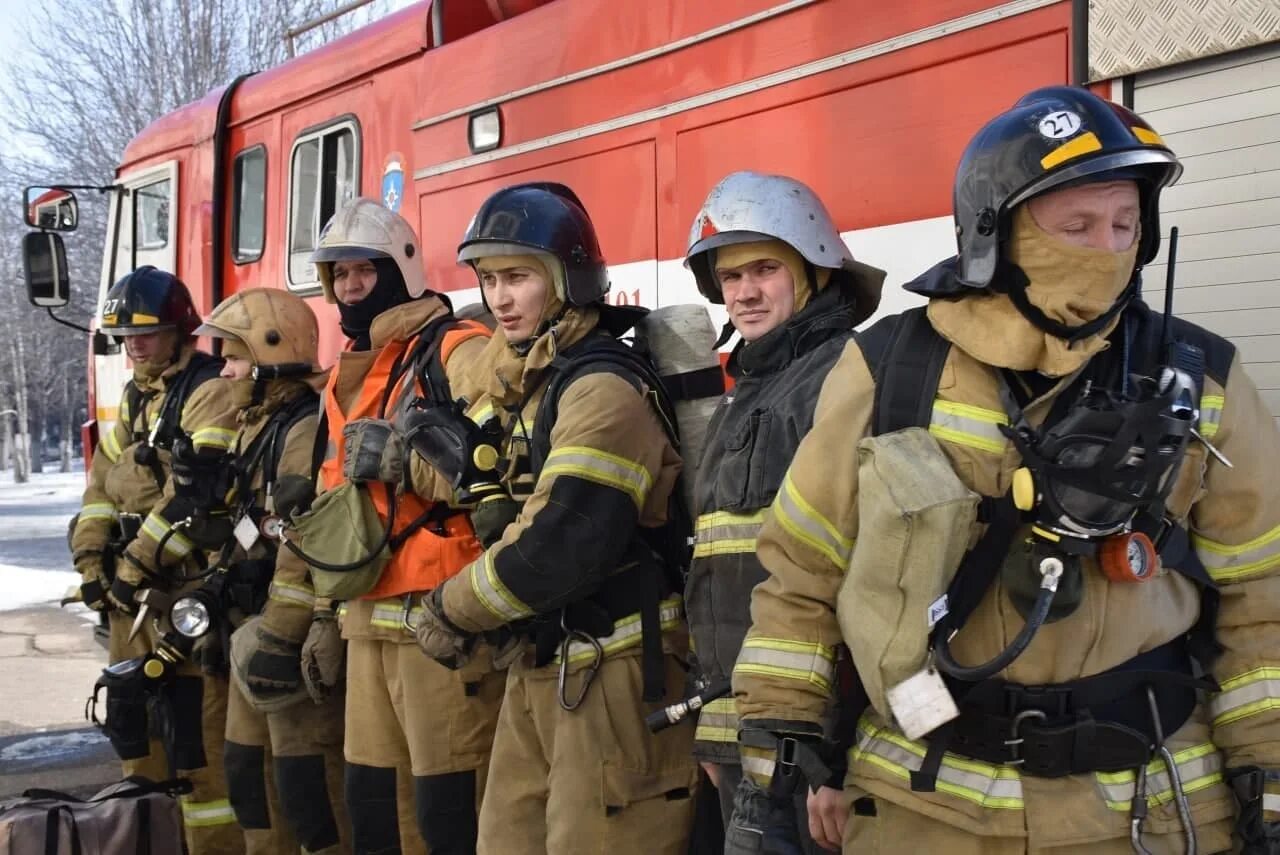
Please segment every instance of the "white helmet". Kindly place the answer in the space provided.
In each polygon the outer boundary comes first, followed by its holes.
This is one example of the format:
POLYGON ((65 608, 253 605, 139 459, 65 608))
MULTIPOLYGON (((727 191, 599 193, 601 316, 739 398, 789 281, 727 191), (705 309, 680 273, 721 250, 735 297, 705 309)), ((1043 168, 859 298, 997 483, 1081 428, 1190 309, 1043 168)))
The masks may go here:
POLYGON ((724 298, 710 262, 708 251, 722 246, 775 239, 789 244, 810 264, 817 267, 846 271, 852 279, 855 298, 855 323, 865 320, 878 307, 885 271, 855 260, 821 201, 809 187, 791 178, 741 170, 726 176, 710 192, 691 227, 685 264, 694 274, 700 292, 712 303, 724 303, 724 298))
POLYGON ((338 261, 389 258, 398 266, 410 299, 420 297, 427 289, 420 249, 415 233, 406 220, 374 200, 362 197, 345 201, 322 231, 317 248, 311 255, 327 302, 336 303, 332 282, 332 265, 338 261))

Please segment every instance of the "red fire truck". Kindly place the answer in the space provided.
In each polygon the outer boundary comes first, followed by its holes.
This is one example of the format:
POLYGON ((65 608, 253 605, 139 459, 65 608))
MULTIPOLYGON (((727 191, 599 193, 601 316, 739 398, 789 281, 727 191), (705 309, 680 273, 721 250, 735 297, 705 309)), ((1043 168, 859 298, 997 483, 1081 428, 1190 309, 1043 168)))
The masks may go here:
MULTIPOLYGON (((699 0, 432 0, 398 12, 278 67, 243 78, 155 121, 126 147, 117 174, 99 291, 141 263, 170 269, 188 283, 202 312, 242 287, 269 285, 311 296, 322 325, 322 358, 332 358, 340 337, 335 315, 322 299, 309 256, 336 204, 356 194, 378 198, 417 226, 431 288, 454 293, 455 306, 475 300, 474 277, 455 263, 455 247, 482 199, 503 185, 534 179, 562 180, 581 195, 599 230, 612 275, 611 301, 652 306, 700 300, 682 261, 689 225, 708 189, 729 171, 746 168, 791 175, 816 188, 858 256, 890 271, 882 312, 901 310, 910 298, 896 286, 955 250, 950 209, 953 172, 964 143, 984 121, 1034 86, 1068 82, 1080 77, 1080 0, 699 0)), ((120 354, 93 357, 91 417, 111 421, 126 374, 120 354)), ((57 246, 46 266, 56 275, 37 304, 57 305, 66 288, 57 246)), ((39 246, 56 246, 56 234, 32 233, 39 246)), ((56 196, 69 211, 75 200, 56 196)))

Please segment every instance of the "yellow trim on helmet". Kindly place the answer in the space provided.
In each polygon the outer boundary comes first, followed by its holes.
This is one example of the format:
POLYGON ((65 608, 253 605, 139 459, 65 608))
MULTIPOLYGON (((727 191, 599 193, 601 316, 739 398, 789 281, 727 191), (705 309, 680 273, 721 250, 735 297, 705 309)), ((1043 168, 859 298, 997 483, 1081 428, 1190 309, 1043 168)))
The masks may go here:
POLYGON ((1137 138, 1143 143, 1147 145, 1153 145, 1166 146, 1161 136, 1153 130, 1144 127, 1132 126, 1131 129, 1137 138))
POLYGON ((160 319, 156 316, 147 314, 135 313, 132 320, 133 324, 153 324, 157 325, 160 323, 160 319))
POLYGON ((1042 168, 1048 170, 1079 156, 1102 149, 1102 143, 1094 132, 1087 132, 1059 146, 1041 159, 1042 168))

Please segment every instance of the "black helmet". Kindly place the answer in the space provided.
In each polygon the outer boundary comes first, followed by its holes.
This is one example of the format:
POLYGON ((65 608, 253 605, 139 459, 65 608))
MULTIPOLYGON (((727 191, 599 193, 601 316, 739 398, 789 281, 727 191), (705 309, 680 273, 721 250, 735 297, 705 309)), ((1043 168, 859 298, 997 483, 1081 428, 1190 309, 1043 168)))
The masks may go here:
POLYGON ((1160 241, 1158 210, 1160 191, 1178 179, 1183 169, 1173 153, 1143 119, 1126 108, 1103 99, 1080 87, 1056 86, 1038 89, 1021 98, 1012 108, 986 124, 971 140, 961 159, 955 180, 954 207, 959 255, 958 280, 971 288, 988 288, 995 273, 1003 242, 1009 237, 1012 211, 1017 205, 1050 190, 1092 181, 1128 179, 1138 181, 1141 197, 1141 235, 1136 264, 1139 268, 1155 257, 1160 241))
POLYGON ((186 286, 172 274, 148 265, 140 267, 120 278, 107 293, 102 309, 101 331, 112 336, 123 336, 147 334, 165 329, 176 329, 182 337, 191 336, 201 323, 186 286))
POLYGON ((486 257, 519 254, 530 249, 554 255, 561 262, 565 293, 558 295, 569 305, 582 306, 603 301, 609 289, 606 262, 601 252, 593 224, 576 194, 565 185, 551 182, 534 182, 507 187, 493 194, 483 203, 468 227, 458 251, 458 262, 471 262, 486 257))

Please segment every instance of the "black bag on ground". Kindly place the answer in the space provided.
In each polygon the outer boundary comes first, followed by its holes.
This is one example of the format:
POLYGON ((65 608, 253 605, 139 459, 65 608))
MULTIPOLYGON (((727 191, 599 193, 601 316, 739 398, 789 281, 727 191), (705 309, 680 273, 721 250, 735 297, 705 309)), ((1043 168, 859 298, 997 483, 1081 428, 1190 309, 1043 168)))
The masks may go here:
POLYGON ((0 802, 0 855, 175 855, 183 851, 181 812, 177 796, 192 792, 192 784, 184 778, 155 783, 140 777, 132 777, 107 787, 86 800, 53 790, 29 789, 21 797, 0 802))

